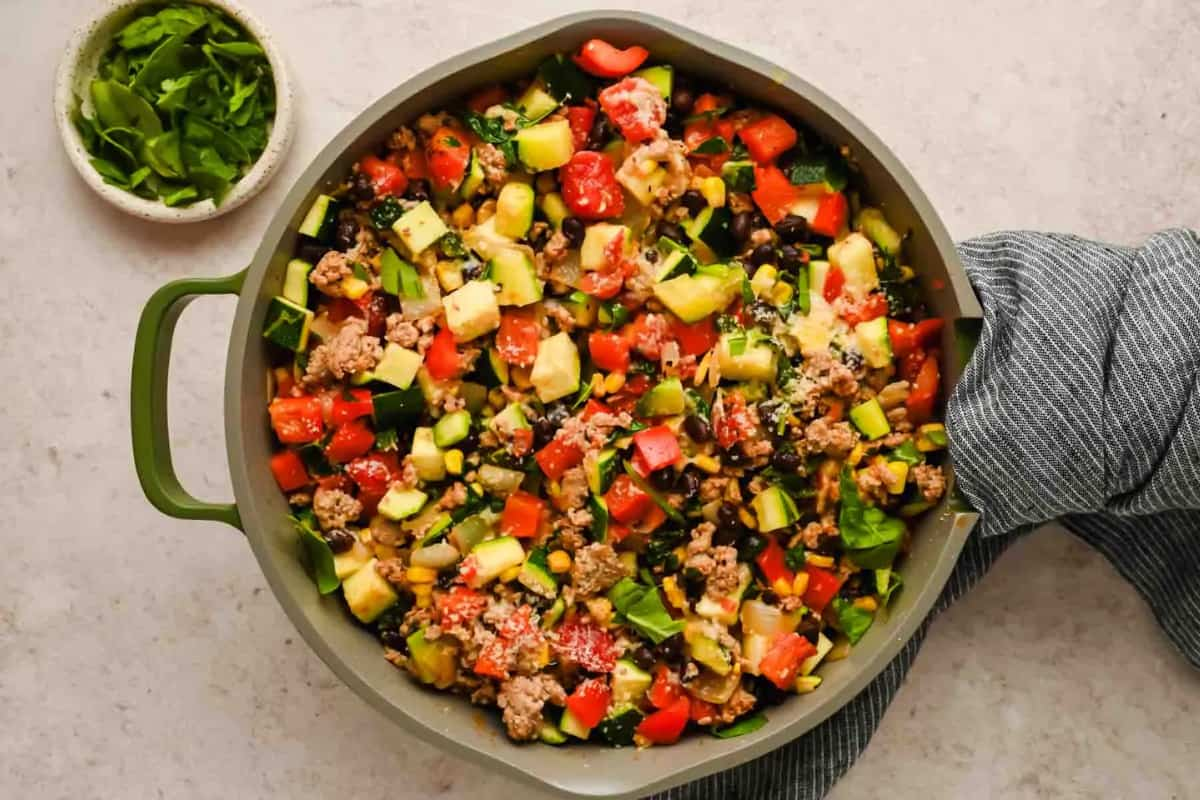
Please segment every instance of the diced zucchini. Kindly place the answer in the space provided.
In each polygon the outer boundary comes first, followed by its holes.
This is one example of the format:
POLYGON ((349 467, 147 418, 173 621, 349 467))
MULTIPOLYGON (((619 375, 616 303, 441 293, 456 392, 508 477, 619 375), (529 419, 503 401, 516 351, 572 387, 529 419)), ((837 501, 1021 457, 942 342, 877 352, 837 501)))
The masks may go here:
POLYGON ((555 601, 549 610, 544 613, 542 617, 542 628, 548 630, 554 627, 562 617, 566 610, 566 604, 561 594, 555 601))
POLYGON ((425 638, 425 629, 422 628, 410 635, 406 641, 410 655, 408 662, 411 671, 422 683, 431 684, 440 689, 449 688, 455 682, 457 669, 456 654, 453 646, 444 638, 431 641, 425 638))
POLYGON ((562 732, 566 734, 582 740, 588 739, 591 729, 585 726, 571 713, 569 709, 564 709, 559 727, 562 732))
POLYGON ((596 496, 604 494, 611 485, 619 470, 619 458, 615 449, 608 448, 600 451, 594 460, 589 460, 587 464, 587 480, 591 493, 596 496))
POLYGON ((539 199, 539 208, 550 224, 557 230, 561 230, 563 220, 571 214, 559 192, 550 192, 539 199))
POLYGON ((373 417, 376 430, 399 427, 410 424, 418 418, 424 407, 424 397, 419 387, 411 386, 406 389, 396 391, 373 394, 373 417))
POLYGON ((470 200, 482 186, 486 176, 477 149, 472 148, 470 161, 459 190, 460 197, 464 200, 470 200))
POLYGON ((525 559, 525 552, 519 540, 509 535, 481 542, 471 550, 470 558, 474 561, 473 569, 466 572, 467 583, 473 588, 479 588, 488 583, 510 568, 521 565, 525 559))
POLYGON ((682 414, 685 409, 685 397, 682 383, 678 377, 672 377, 664 380, 650 389, 639 399, 636 409, 636 414, 640 417, 655 417, 682 414))
POLYGON ((681 276, 655 284, 654 294, 668 309, 686 323, 694 323, 723 310, 741 293, 741 281, 745 274, 741 269, 715 265, 710 272, 681 276))
POLYGON ((377 573, 376 569, 377 559, 372 558, 343 582, 342 586, 345 599, 351 612, 363 623, 369 623, 397 602, 398 596, 391 584, 377 573))
POLYGON ((510 431, 521 429, 528 429, 530 426, 519 403, 509 403, 502 411, 494 416, 489 423, 489 428, 496 432, 510 431))
POLYGON ((528 88, 517 100, 515 104, 517 108, 524 117, 532 123, 538 122, 558 108, 560 102, 547 92, 542 84, 534 82, 528 88))
POLYGON ((823 680, 821 676, 811 675, 803 675, 796 678, 794 686, 796 693, 801 694, 811 693, 817 689, 823 680))
POLYGON ((718 258, 728 258, 737 252, 738 246, 730 231, 732 215, 728 208, 714 208, 710 206, 701 210, 693 220, 685 227, 685 231, 693 242, 702 242, 710 248, 718 258))
POLYGON ((528 184, 516 181, 508 181, 501 189, 497 199, 495 218, 495 230, 500 234, 516 240, 524 237, 532 224, 535 198, 534 188, 528 184))
POLYGON ((357 386, 375 380, 388 383, 400 389, 409 389, 422 363, 422 357, 417 353, 394 343, 388 343, 379 362, 372 370, 357 373, 351 381, 357 386))
POLYGON ((516 144, 518 159, 533 172, 555 169, 569 162, 574 150, 573 139, 568 121, 561 119, 536 125, 522 129, 514 137, 516 144))
POLYGON ((514 248, 497 252, 489 262, 490 277, 500 287, 495 301, 500 305, 524 306, 539 301, 543 298, 543 283, 538 277, 535 263, 524 250, 514 248))
POLYGON ((414 258, 437 241, 448 232, 448 228, 431 204, 427 201, 423 201, 397 219, 392 228, 410 254, 414 258))
POLYGON ((755 330, 741 332, 722 334, 717 347, 717 356, 721 377, 729 380, 748 381, 773 382, 777 374, 777 349, 763 341, 755 330))
POLYGON ((315 315, 312 311, 281 296, 272 297, 267 310, 263 333, 263 337, 276 344, 295 352, 302 352, 306 348, 311 324, 315 315))
POLYGON ((534 562, 527 558, 523 565, 517 580, 530 591, 548 599, 554 599, 558 593, 558 584, 554 577, 540 564, 534 562))
POLYGON ((595 223, 587 227, 580 253, 580 267, 585 270, 601 270, 610 264, 608 249, 617 236, 623 237, 621 252, 622 257, 632 256, 634 245, 628 226, 608 223, 595 223))
POLYGON ((871 292, 879 288, 880 284, 875 263, 874 251, 870 241, 860 233, 854 232, 828 248, 827 254, 830 263, 840 268, 845 278, 845 291, 853 300, 861 301, 871 292))
POLYGON ((480 382, 486 387, 493 387, 509 383, 509 369, 507 364, 500 356, 496 348, 490 348, 476 360, 475 365, 468 378, 480 382))
POLYGON ((344 581, 368 563, 372 557, 371 552, 362 541, 356 540, 350 548, 342 552, 333 554, 333 559, 335 574, 339 580, 344 581))
POLYGON ((634 742, 634 737, 637 729, 644 717, 641 711, 631 705, 620 706, 615 703, 616 707, 595 727, 596 732, 610 745, 615 747, 632 746, 634 742))
POLYGON ((919 452, 934 452, 948 447, 948 438, 945 426, 941 423, 931 423, 920 426, 917 431, 916 446, 919 452))
POLYGON ((452 446, 465 439, 469 435, 472 421, 470 412, 463 410, 457 410, 443 415, 434 425, 434 441, 438 447, 444 449, 452 446))
POLYGON ((324 194, 319 194, 299 226, 299 233, 328 244, 332 240, 339 206, 337 201, 331 196, 324 194))
POLYGON ((752 508, 758 523, 758 530, 765 533, 781 529, 791 525, 799 519, 799 512, 793 500, 781 487, 772 485, 755 496, 751 503, 752 508))
POLYGON ((685 630, 685 637, 689 657, 721 676, 728 675, 732 669, 732 663, 730 655, 715 639, 700 633, 693 633, 689 638, 685 630))
POLYGON ((493 495, 504 497, 519 488, 525 477, 525 473, 485 463, 478 469, 478 478, 480 483, 487 492, 493 495))
POLYGON ((599 300, 579 291, 575 291, 561 302, 573 316, 577 328, 587 328, 593 326, 596 320, 599 307, 599 300))
POLYGON ((868 207, 861 210, 856 219, 856 226, 885 253, 895 256, 900 252, 902 241, 901 237, 888 222, 881 211, 876 208, 868 207))
POLYGON ((697 261, 690 251, 683 249, 671 251, 662 261, 656 270, 655 281, 660 282, 683 275, 693 274, 698 265, 697 261))
POLYGON ((741 606, 741 598, 753 580, 753 574, 748 564, 742 563, 738 565, 739 581, 737 587, 728 595, 718 598, 714 598, 706 592, 696 604, 695 611, 697 615, 708 618, 725 625, 732 625, 736 623, 741 606))
POLYGON ((580 360, 577 347, 567 332, 561 331, 553 336, 540 341, 537 354, 530 376, 539 398, 543 403, 548 403, 574 393, 578 390, 580 377, 580 360))
POLYGON ((607 541, 609 522, 610 517, 606 501, 602 496, 593 494, 588 497, 588 508, 591 513, 592 519, 590 530, 593 541, 602 543, 607 541))
POLYGON ((622 170, 617 173, 617 179, 640 204, 648 206, 654 203, 659 189, 663 186, 668 173, 661 165, 651 159, 645 159, 639 163, 637 169, 622 170))
POLYGON ((810 675, 833 648, 833 642, 823 633, 818 634, 818 641, 816 645, 816 653, 804 660, 800 665, 799 674, 802 676, 810 675))
POLYGON ((722 165, 721 176, 729 191, 745 193, 753 191, 756 187, 753 162, 748 161, 728 161, 722 165))
POLYGON ((673 83, 673 67, 669 65, 658 65, 643 68, 632 73, 630 77, 639 77, 645 79, 656 87, 663 98, 671 98, 673 83))
POLYGON ((428 494, 416 489, 405 489, 398 486, 392 486, 380 501, 378 507, 378 512, 383 516, 391 520, 396 521, 415 515, 421 511, 428 499, 428 494))
POLYGON ((469 341, 497 329, 500 324, 500 311, 494 284, 488 281, 474 280, 467 283, 461 288, 442 298, 442 304, 445 310, 446 323, 458 342, 469 341))
POLYGON ((891 429, 886 414, 877 398, 873 398, 852 408, 849 413, 850 420, 868 440, 878 439, 890 433, 891 429))
POLYGON ((863 355, 865 363, 872 368, 880 368, 889 366, 892 360, 892 351, 886 317, 880 317, 871 321, 860 323, 855 327, 855 335, 858 346, 863 355))
POLYGON ((414 430, 413 442, 410 456, 419 478, 426 481, 439 481, 445 477, 445 467, 443 451, 437 446, 434 438, 433 429, 429 427, 419 427, 414 430))
POLYGON ((298 258, 292 260, 287 264, 282 292, 282 296, 298 306, 307 307, 309 289, 309 283, 308 276, 314 266, 308 262, 298 258))
POLYGON ((613 704, 618 706, 638 702, 649 688, 653 679, 652 675, 636 666, 632 661, 623 658, 617 661, 611 676, 611 686, 613 694, 613 704))
POLYGON ((557 726, 550 722, 544 721, 539 731, 539 738, 542 743, 557 746, 567 743, 567 737, 557 726))

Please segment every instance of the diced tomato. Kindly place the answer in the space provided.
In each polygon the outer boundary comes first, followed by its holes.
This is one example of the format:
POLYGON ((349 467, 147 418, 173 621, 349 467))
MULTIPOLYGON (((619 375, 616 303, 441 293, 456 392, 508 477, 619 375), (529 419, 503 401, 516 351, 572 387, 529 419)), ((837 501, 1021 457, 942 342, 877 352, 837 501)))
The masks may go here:
POLYGON ((944 320, 940 318, 932 318, 916 323, 908 323, 892 319, 888 319, 888 331, 894 357, 902 359, 919 348, 926 348, 936 345, 944 327, 944 320))
POLYGON ((293 491, 307 485, 310 479, 302 459, 294 450, 281 450, 273 455, 270 461, 270 468, 281 490, 285 492, 293 491))
POLYGON ((528 637, 540 635, 539 630, 533 619, 533 607, 527 604, 523 604, 517 608, 515 612, 506 615, 496 623, 497 634, 501 637, 511 641, 524 640, 528 637))
POLYGON ((795 146, 798 136, 795 128, 777 115, 769 114, 745 125, 738 134, 753 159, 760 164, 770 163, 781 154, 795 146))
POLYGON ((399 161, 403 169, 406 176, 411 180, 427 179, 429 176, 428 164, 423 150, 419 149, 412 149, 401 154, 399 161))
POLYGON ((635 451, 630 459, 630 465, 637 474, 644 478, 648 478, 652 471, 641 453, 635 451))
POLYGON ((463 132, 446 126, 438 128, 426 146, 426 158, 430 179, 435 189, 446 191, 454 191, 462 181, 470 158, 471 148, 463 132))
POLYGON ((385 494, 392 481, 400 476, 401 470, 398 455, 394 452, 374 452, 354 459, 346 464, 344 472, 358 485, 361 493, 376 494, 381 497, 385 494))
POLYGON ((695 99, 691 113, 695 115, 705 114, 719 109, 728 108, 732 103, 732 99, 726 95, 718 95, 710 93, 703 93, 695 99))
POLYGON ((610 521, 608 528, 608 537, 612 542, 617 543, 628 537, 633 532, 630 527, 614 522, 610 521))
POLYGON ((612 700, 613 693, 604 679, 592 678, 581 682, 566 699, 566 707, 577 720, 585 727, 590 728, 595 727, 604 717, 612 700))
POLYGON ((604 300, 613 298, 619 293, 624 283, 625 275, 620 269, 609 268, 602 270, 596 270, 587 272, 580 281, 579 289, 589 295, 604 300))
POLYGON ((827 273, 823 289, 823 297, 829 303, 835 302, 842 294, 844 290, 846 281, 844 271, 838 266, 835 265, 830 267, 827 273))
POLYGON ((711 316, 694 323, 685 323, 677 318, 672 317, 670 325, 673 338, 679 343, 680 351, 683 356, 700 356, 709 351, 718 341, 718 335, 713 317, 711 316))
POLYGON ((686 697, 681 697, 669 706, 647 716, 636 728, 636 733, 653 744, 667 745, 675 743, 681 736, 689 720, 690 703, 686 697))
POLYGON ((700 178, 718 174, 722 164, 730 158, 733 138, 744 119, 739 117, 713 119, 699 118, 685 125, 683 140, 689 156, 698 161, 694 168, 694 174, 700 178), (703 143, 717 137, 724 139, 727 149, 714 153, 699 153, 695 152, 703 143))
POLYGON ((585 220, 597 220, 619 216, 624 213, 624 197, 620 186, 616 179, 612 161, 601 153, 585 150, 574 154, 569 162, 560 169, 559 178, 564 202, 573 215, 585 220))
POLYGON ((374 445, 374 434, 368 425, 362 420, 354 420, 336 429, 325 449, 326 456, 332 463, 344 463, 364 454, 374 445))
POLYGON ((353 302, 358 307, 360 312, 357 316, 363 316, 367 322, 367 334, 382 338, 386 331, 386 319, 390 312, 385 295, 381 292, 369 292, 353 302))
POLYGON ((477 113, 482 114, 490 107, 501 104, 508 98, 508 91, 500 84, 493 84, 474 93, 467 99, 466 104, 469 109, 477 113))
POLYGON ((640 396, 646 392, 650 385, 650 379, 646 375, 638 374, 627 378, 625 386, 618 392, 606 398, 607 404, 613 413, 627 412, 632 413, 640 396))
POLYGON ((622 332, 631 347, 636 350, 644 357, 652 361, 660 360, 663 346, 671 340, 671 325, 666 315, 655 313, 641 313, 623 328, 622 332))
POLYGON ((808 221, 809 229, 816 233, 830 237, 836 237, 845 228, 848 212, 848 205, 845 195, 839 191, 825 195, 821 200, 814 219, 808 221))
POLYGON ((786 174, 774 165, 766 166, 756 165, 754 169, 755 177, 755 188, 751 193, 752 197, 765 217, 773 224, 783 219, 802 195, 801 189, 790 181, 786 174))
POLYGON ((745 400, 740 392, 731 392, 723 395, 720 402, 713 410, 712 416, 713 428, 718 444, 725 450, 737 443, 755 435, 755 424, 746 406, 745 400))
POLYGON ((408 179, 402 167, 389 160, 384 160, 372 155, 367 155, 359 161, 359 170, 370 177, 377 197, 392 195, 398 196, 404 193, 408 184, 408 179))
POLYGON ((486 596, 466 586, 456 585, 451 588, 449 592, 434 594, 434 603, 439 615, 438 619, 441 624, 448 627, 468 623, 480 616, 487 607, 488 601, 486 596))
POLYGON ((572 618, 559 626, 554 644, 555 651, 564 659, 576 664, 589 672, 600 673, 611 673, 615 667, 618 653, 614 639, 606 630, 591 622, 580 622, 578 618, 572 618))
POLYGON ((937 354, 932 352, 925 360, 917 374, 914 386, 907 399, 906 404, 909 420, 914 424, 921 424, 928 421, 932 416, 940 385, 940 372, 937 354))
POLYGON ((712 703, 692 697, 689 700, 689 719, 694 722, 701 723, 708 723, 713 721, 718 713, 718 707, 712 703))
POLYGON ((664 524, 668 518, 665 511, 656 504, 652 504, 640 520, 630 526, 630 532, 636 532, 640 534, 649 534, 656 530, 664 524))
POLYGON ((597 110, 591 105, 582 105, 580 106, 568 106, 565 110, 572 136, 575 151, 581 151, 586 148, 594 122, 597 110))
POLYGON ((314 397, 305 396, 297 398, 275 398, 268 407, 272 426, 279 441, 286 444, 298 444, 316 441, 323 435, 324 425, 320 401, 314 397))
POLYGON ((929 353, 923 347, 917 347, 900 359, 898 371, 899 378, 910 383, 915 383, 917 377, 929 353))
POLYGON ((621 523, 631 523, 641 518, 653 503, 652 498, 638 487, 628 475, 622 474, 617 476, 604 497, 611 517, 621 523))
POLYGON ((507 497, 500 523, 501 534, 521 538, 534 538, 539 530, 545 505, 543 500, 532 494, 518 489, 507 497))
POLYGON ((440 329, 434 337, 425 355, 424 364, 432 377, 438 380, 452 379, 459 376, 462 370, 462 360, 457 348, 453 334, 448 327, 440 329))
POLYGON ((512 453, 519 458, 522 457, 532 449, 533 441, 533 433, 531 429, 527 428, 522 428, 513 431, 511 445, 510 445, 512 453))
POLYGON ((498 637, 482 647, 473 669, 476 674, 501 680, 508 679, 508 663, 510 659, 510 644, 498 637))
POLYGON ((336 324, 341 322, 350 317, 356 317, 365 318, 365 310, 354 301, 340 297, 331 300, 328 305, 327 310, 329 321, 336 324))
POLYGON ((589 352, 593 362, 598 368, 607 372, 627 372, 630 362, 628 341, 620 334, 601 331, 594 331, 589 334, 588 343, 589 352))
POLYGON ((581 415, 581 419, 585 421, 599 413, 611 413, 611 409, 601 401, 594 398, 589 398, 581 415))
POLYGON ((576 466, 583 461, 584 453, 580 448, 572 444, 568 444, 560 439, 554 439, 535 453, 534 457, 543 473, 553 481, 558 481, 566 471, 576 466))
POLYGON ((334 425, 339 425, 361 417, 371 415, 373 411, 372 393, 366 389, 351 389, 333 396, 330 414, 330 422, 334 425))
POLYGON ((505 362, 521 366, 528 366, 534 364, 540 339, 541 328, 533 306, 523 308, 506 308, 501 318, 501 322, 495 338, 495 344, 500 356, 505 362))
POLYGON ((682 452, 676 435, 667 425, 660 425, 640 430, 633 435, 633 442, 636 453, 641 457, 648 470, 652 472, 674 465, 682 458, 682 452))
POLYGON ((636 143, 654 138, 661 129, 666 119, 667 112, 666 103, 656 86, 641 77, 629 77, 600 91, 598 98, 601 107, 627 141, 636 143))
POLYGON ((647 694, 648 699, 653 707, 657 709, 667 708, 686 695, 677 675, 665 664, 659 663, 654 670, 654 680, 647 694))
POLYGON ((645 48, 637 45, 622 49, 617 48, 602 39, 595 38, 585 42, 578 53, 573 56, 574 62, 587 73, 602 78, 615 78, 624 76, 637 69, 649 55, 649 51, 645 48))
POLYGON ((802 662, 817 652, 816 648, 805 637, 793 632, 778 634, 759 663, 759 672, 781 690, 787 690, 792 688, 802 662))
POLYGON ((806 565, 805 570, 808 575, 808 582, 803 601, 806 606, 817 613, 821 613, 840 590, 843 581, 834 573, 818 567, 806 565))
POLYGON ((851 326, 874 320, 887 314, 889 308, 886 296, 879 293, 874 293, 852 307, 845 310, 842 314, 843 319, 851 326))
POLYGON ((775 536, 766 535, 767 545, 755 558, 756 563, 770 586, 781 580, 785 582, 790 586, 794 580, 794 572, 786 565, 786 553, 775 536))

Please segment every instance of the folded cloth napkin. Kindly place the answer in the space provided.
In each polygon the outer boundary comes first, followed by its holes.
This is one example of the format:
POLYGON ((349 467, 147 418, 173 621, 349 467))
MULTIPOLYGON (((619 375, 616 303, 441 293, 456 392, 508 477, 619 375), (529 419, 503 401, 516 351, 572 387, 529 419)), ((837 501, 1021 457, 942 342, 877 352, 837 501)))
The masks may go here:
POLYGON ((1022 232, 998 233, 961 244, 959 251, 986 314, 979 344, 948 405, 947 420, 959 491, 983 514, 934 610, 894 661, 854 700, 810 733, 753 762, 657 795, 664 799, 814 800, 823 797, 862 752, 913 662, 933 618, 972 586, 1015 538, 1053 519, 1104 554, 1145 598, 1165 632, 1190 662, 1200 668, 1200 235, 1180 229, 1157 234, 1137 248, 1111 246, 1070 236, 1022 232))

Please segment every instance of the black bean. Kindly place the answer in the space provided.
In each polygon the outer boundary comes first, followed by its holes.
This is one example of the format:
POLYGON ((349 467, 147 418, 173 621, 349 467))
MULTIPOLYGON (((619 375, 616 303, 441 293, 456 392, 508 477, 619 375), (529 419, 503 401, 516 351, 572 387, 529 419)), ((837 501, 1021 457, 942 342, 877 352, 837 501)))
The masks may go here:
POLYGON ((793 472, 797 470, 802 462, 802 458, 793 450, 789 449, 779 449, 772 454, 770 464, 778 470, 786 472, 793 472))
POLYGON ((671 94, 670 103, 673 110, 684 116, 689 115, 693 107, 695 100, 695 96, 689 88, 682 86, 676 86, 671 94))
POLYGON ((472 452, 478 448, 479 444, 479 434, 473 430, 466 434, 468 435, 453 446, 465 453, 472 452))
POLYGON ((636 666, 642 670, 649 671, 655 666, 656 660, 654 653, 649 647, 643 644, 634 649, 630 656, 631 659, 636 666))
POLYGON ((739 522, 731 525, 723 525, 714 533, 712 541, 715 546, 734 546, 748 533, 748 529, 739 522))
POLYGON ((796 271, 800 269, 804 266, 803 253, 797 248, 790 244, 785 244, 780 248, 779 253, 780 267, 789 271, 796 271))
POLYGON ((354 175, 351 191, 351 195, 357 200, 363 202, 368 202, 374 199, 375 195, 375 189, 374 184, 370 176, 363 172, 359 172, 354 175))
POLYGON ((676 490, 683 494, 686 500, 691 500, 698 495, 701 481, 698 469, 692 466, 688 466, 680 475, 676 485, 676 490))
POLYGON ((653 248, 649 248, 644 251, 643 256, 646 261, 651 264, 657 263, 659 258, 659 254, 657 250, 653 248))
POLYGON ((387 629, 380 632, 380 640, 383 645, 394 650, 407 654, 408 650, 407 640, 399 631, 392 629, 387 629))
POLYGON ((676 223, 664 221, 660 221, 658 225, 658 235, 682 244, 686 244, 687 240, 686 235, 682 227, 676 223))
POLYGON ((581 220, 575 217, 567 217, 563 219, 561 227, 562 232, 571 247, 576 248, 580 247, 583 243, 586 231, 586 226, 581 220))
POLYGON ((749 258, 751 265, 758 266, 771 263, 775 261, 776 255, 775 249, 772 244, 765 242, 755 247, 751 252, 749 258))
POLYGON ((718 522, 721 527, 729 527, 741 524, 737 508, 733 503, 725 502, 719 507, 717 512, 718 522))
POLYGON ((606 115, 602 113, 598 113, 595 118, 589 134, 587 145, 589 149, 599 149, 605 145, 612 136, 611 127, 608 119, 606 115))
POLYGON ((334 245, 336 249, 345 251, 349 250, 355 246, 359 228, 357 221, 351 216, 341 216, 337 221, 335 229, 334 245))
POLYGON ((468 281, 476 279, 483 272, 483 264, 478 259, 470 258, 461 265, 463 280, 468 281))
POLYGON ((748 311, 751 318, 756 325, 769 329, 773 326, 778 317, 778 313, 774 306, 762 300, 757 300, 749 306, 748 311))
POLYGON ((808 237, 808 221, 804 216, 789 214, 784 218, 775 224, 775 230, 782 240, 789 243, 803 242, 808 237))
POLYGON ((693 189, 686 190, 680 199, 681 204, 687 209, 693 217, 709 205, 703 194, 697 190, 693 189))
POLYGON ((811 615, 801 620, 797 628, 796 632, 809 640, 811 644, 816 644, 819 638, 821 623, 811 615))
POLYGON ((768 546, 765 538, 760 535, 755 533, 751 533, 740 540, 738 547, 738 557, 740 561, 751 561, 768 546))
POLYGON ((768 679, 755 675, 752 686, 752 692, 760 705, 767 706, 778 706, 790 697, 790 693, 780 689, 768 679))
POLYGON ((669 663, 679 663, 684 657, 684 644, 682 636, 679 633, 670 637, 657 645, 656 650, 657 655, 669 663))
POLYGON ((690 414, 684 420, 683 427, 686 434, 696 443, 703 443, 708 441, 711 437, 711 428, 708 422, 698 415, 690 414))
MULTIPOLYGON (((457 572, 453 571, 449 571, 440 573, 436 581, 438 588, 449 590, 458 578, 457 572)), ((458 447, 463 447, 462 442, 455 446, 458 447)))
POLYGON ((429 182, 424 179, 415 179, 409 183, 404 195, 405 198, 419 202, 429 200, 431 195, 431 188, 429 182))
POLYGON ((564 403, 557 402, 547 407, 545 416, 555 428, 560 427, 570 416, 570 412, 568 408, 564 403))
POLYGON ((323 537, 328 544, 331 551, 336 554, 345 552, 352 548, 357 540, 356 536, 352 533, 345 529, 337 528, 332 530, 324 532, 323 537))
POLYGON ((751 219, 751 230, 769 227, 769 223, 763 214, 758 211, 753 211, 751 219))
POLYGON ((730 225, 730 233, 739 244, 744 244, 749 238, 751 231, 751 212, 747 211, 740 211, 733 215, 730 225))
POLYGON ((318 263, 325 254, 331 250, 329 246, 307 237, 301 237, 296 252, 296 257, 304 261, 314 265, 318 263))
POLYGON ((768 588, 762 592, 759 599, 763 602, 769 605, 778 605, 780 600, 779 595, 773 590, 768 588))
POLYGON ((841 595, 848 598, 856 598, 870 593, 874 586, 865 586, 861 574, 856 574, 849 577, 843 585, 840 591, 841 595))
POLYGON ((662 491, 668 491, 673 487, 675 480, 675 473, 673 469, 661 469, 651 473, 650 478, 650 482, 653 487, 662 491))
POLYGON ((553 440, 557 430, 557 426, 546 417, 542 417, 533 423, 534 444, 535 448, 539 448, 543 447, 553 440))
POLYGON ((687 567, 683 573, 683 583, 686 596, 693 601, 699 600, 704 593, 706 581, 704 574, 699 569, 692 567, 687 567))

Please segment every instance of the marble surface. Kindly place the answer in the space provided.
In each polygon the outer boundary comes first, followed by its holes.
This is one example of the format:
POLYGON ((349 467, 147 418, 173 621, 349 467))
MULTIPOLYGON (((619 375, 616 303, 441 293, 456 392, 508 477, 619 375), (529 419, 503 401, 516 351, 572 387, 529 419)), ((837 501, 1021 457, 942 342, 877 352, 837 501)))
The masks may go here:
MULTIPOLYGON (((0 797, 477 797, 529 791, 445 755, 389 725, 340 684, 294 634, 240 537, 219 525, 171 521, 145 504, 134 477, 128 446, 128 363, 137 312, 152 289, 175 277, 230 273, 248 261, 274 206, 313 153, 363 106, 411 73, 453 53, 583 4, 529 0, 488 6, 464 0, 245 0, 275 32, 291 63, 300 93, 298 140, 282 174, 262 196, 227 218, 191 227, 159 227, 125 217, 92 195, 65 160, 49 117, 52 74, 68 29, 94 0, 0 1, 0 205, 0 271, 0 365, 9 378, 0 514, 6 525, 0 575, 0 797)), ((1200 223, 1200 91, 1195 56, 1200 40, 1200 7, 1188 0, 848 3, 675 1, 640 5, 780 62, 841 99, 896 150, 925 188, 957 239, 1005 226, 1057 229, 1129 243, 1162 226, 1200 223)), ((1145 605, 1105 562, 1061 531, 1050 527, 1014 548, 976 590, 941 619, 876 737, 832 797, 959 798, 1194 797, 1200 752, 1200 678, 1160 635, 1145 605)), ((186 310, 176 339, 171 407, 174 449, 185 483, 203 497, 229 497, 221 424, 222 371, 233 301, 206 298, 186 310)))

